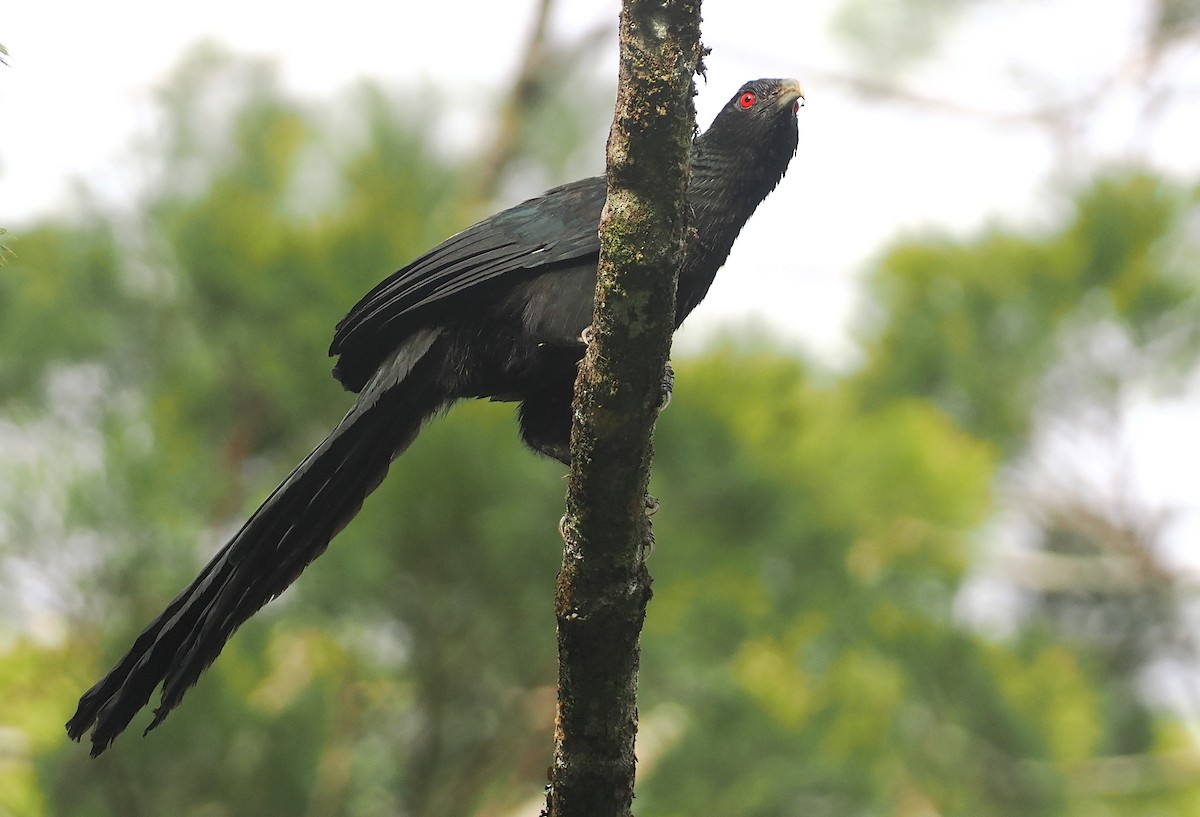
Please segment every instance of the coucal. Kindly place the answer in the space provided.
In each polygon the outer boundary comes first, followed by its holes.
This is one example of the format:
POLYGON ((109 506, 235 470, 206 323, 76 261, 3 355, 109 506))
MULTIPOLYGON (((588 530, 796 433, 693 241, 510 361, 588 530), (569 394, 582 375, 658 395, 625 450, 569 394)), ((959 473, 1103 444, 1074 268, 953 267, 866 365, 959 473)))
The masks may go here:
MULTIPOLYGON (((383 481, 391 462, 413 441, 424 421, 461 399, 482 398, 519 402, 520 433, 528 447, 568 464, 573 386, 584 349, 581 339, 592 318, 599 243, 598 226, 607 191, 604 176, 560 186, 467 228, 389 276, 359 301, 337 326, 330 349, 336 378, 358 398, 336 428, 292 471, 200 573, 141 633, 118 665, 83 695, 66 731, 77 741, 91 728, 92 756, 103 753, 162 684, 161 699, 147 733, 164 719, 217 656, 235 629, 289 586, 356 514, 368 494, 383 481)), ((747 219, 781 179, 798 145, 797 114, 804 93, 794 79, 760 79, 744 84, 693 145, 688 196, 692 224, 679 277, 675 318, 676 328, 703 299, 747 219)))

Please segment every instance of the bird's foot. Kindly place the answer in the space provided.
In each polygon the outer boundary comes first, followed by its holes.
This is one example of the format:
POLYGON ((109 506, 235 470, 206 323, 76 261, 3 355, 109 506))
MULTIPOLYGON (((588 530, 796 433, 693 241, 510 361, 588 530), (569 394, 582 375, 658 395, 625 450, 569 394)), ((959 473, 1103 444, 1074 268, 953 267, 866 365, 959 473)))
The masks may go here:
MULTIPOLYGON (((662 507, 658 499, 646 493, 643 500, 646 517, 646 526, 641 553, 644 562, 653 552, 655 545, 655 538, 651 518, 662 507)), ((559 533, 563 540, 567 541, 567 533, 568 517, 565 513, 560 518, 558 525, 559 533)))
POLYGON ((641 557, 644 562, 653 554, 656 542, 653 530, 652 519, 653 515, 659 510, 661 503, 654 497, 646 493, 643 500, 646 517, 646 523, 644 537, 641 546, 641 557))
POLYGON ((655 547, 655 537, 651 520, 648 517, 646 526, 645 533, 641 546, 641 558, 643 562, 647 561, 649 557, 653 554, 655 547))
POLYGON ((660 402, 658 409, 660 413, 666 409, 670 404, 672 398, 673 388, 675 380, 675 374, 669 360, 665 367, 661 383, 660 402))

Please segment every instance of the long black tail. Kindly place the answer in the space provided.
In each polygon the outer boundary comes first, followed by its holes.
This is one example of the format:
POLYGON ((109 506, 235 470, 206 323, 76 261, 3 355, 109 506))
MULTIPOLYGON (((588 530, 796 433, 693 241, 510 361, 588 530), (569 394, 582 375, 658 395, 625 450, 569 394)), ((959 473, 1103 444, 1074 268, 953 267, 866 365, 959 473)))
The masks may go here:
POLYGON ((288 587, 357 513, 363 502, 385 477, 391 460, 411 444, 424 420, 441 408, 444 400, 436 395, 429 376, 413 369, 436 368, 436 361, 424 358, 437 335, 433 331, 419 334, 391 357, 363 390, 351 411, 325 440, 305 458, 187 587, 146 627, 120 662, 81 698, 77 711, 66 725, 69 736, 77 741, 93 726, 91 755, 96 757, 109 746, 162 683, 162 698, 147 732, 159 725, 217 656, 237 627, 288 587))

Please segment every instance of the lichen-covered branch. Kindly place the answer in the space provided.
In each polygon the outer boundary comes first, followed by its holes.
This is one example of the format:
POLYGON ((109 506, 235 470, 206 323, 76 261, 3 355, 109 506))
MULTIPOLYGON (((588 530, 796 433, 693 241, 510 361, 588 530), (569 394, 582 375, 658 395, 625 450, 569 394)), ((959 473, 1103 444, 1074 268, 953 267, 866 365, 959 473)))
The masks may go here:
POLYGON ((633 794, 639 636, 650 596, 650 578, 643 561, 642 546, 648 531, 644 505, 652 454, 652 432, 674 325, 675 292, 687 221, 685 200, 689 151, 695 127, 694 76, 701 63, 699 0, 624 0, 620 24, 621 59, 617 104, 608 146, 608 196, 600 226, 601 249, 592 337, 576 385, 563 566, 557 583, 559 690, 554 759, 546 809, 552 817, 629 815, 633 794))

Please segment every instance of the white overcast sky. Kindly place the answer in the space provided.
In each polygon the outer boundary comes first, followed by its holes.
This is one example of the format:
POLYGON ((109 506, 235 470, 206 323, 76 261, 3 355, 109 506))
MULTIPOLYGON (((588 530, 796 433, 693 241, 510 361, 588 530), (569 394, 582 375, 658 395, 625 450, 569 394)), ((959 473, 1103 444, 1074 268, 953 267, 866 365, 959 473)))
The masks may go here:
MULTIPOLYGON (((698 101, 702 127, 743 80, 763 76, 797 76, 806 85, 808 102, 800 117, 800 149, 787 177, 750 223, 709 297, 685 329, 685 344, 722 322, 765 324, 834 367, 854 360, 849 328, 864 266, 893 236, 934 227, 963 235, 987 223, 1041 224, 1060 214, 1062 185, 1097 161, 1140 157, 1194 180, 1200 167, 1200 106, 1181 107, 1148 130, 1135 127, 1139 89, 1120 85, 1104 95, 1068 164, 1043 129, 1024 123, 999 124, 991 117, 856 97, 826 78, 851 64, 829 30, 835 0, 706 0, 703 40, 710 47, 709 80, 698 101)), ((488 117, 512 74, 533 13, 534 0, 454 0, 390 3, 344 0, 332 6, 310 6, 277 0, 220 0, 183 4, 139 0, 11 2, 0 9, 0 41, 10 49, 9 67, 0 67, 0 224, 12 230, 19 253, 19 227, 70 202, 72 186, 82 181, 119 205, 130 193, 131 139, 154 128, 153 92, 187 47, 207 38, 242 54, 274 59, 287 89, 318 101, 366 76, 395 87, 437 83, 466 141, 485 137, 488 117)), ((1067 96, 1093 89, 1129 51, 1148 4, 1132 0, 991 0, 957 23, 939 56, 903 78, 905 88, 923 97, 990 114, 1021 114, 1036 104, 1031 92, 1067 96)), ((1129 414, 1127 437, 1134 480, 1156 503, 1181 510, 1184 530, 1200 533, 1199 387, 1189 397, 1142 405, 1129 414)), ((560 0, 552 28, 567 37, 616 20, 618 0, 560 0)), ((598 54, 594 72, 599 79, 615 75, 615 46, 598 54)), ((1195 61, 1172 68, 1180 79, 1200 84, 1195 61)), ((1198 551, 1190 535, 1181 549, 1198 551)))
MULTIPOLYGON (((67 201, 74 179, 117 197, 129 191, 130 139, 154 127, 153 92, 187 47, 206 39, 277 61, 287 88, 320 100, 366 76, 397 86, 436 81, 468 138, 483 136, 489 116, 515 65, 530 22, 534 0, 442 0, 436 3, 385 3, 345 0, 316 14, 283 0, 214 0, 201 4, 169 4, 137 0, 98 3, 42 1, 11 3, 0 15, 0 39, 11 51, 9 67, 0 71, 0 223, 13 229, 67 201)), ((711 48, 709 81, 698 102, 702 127, 743 80, 763 76, 798 76, 808 89, 808 105, 801 115, 801 149, 787 178, 748 227, 711 296, 692 321, 703 328, 719 321, 761 319, 833 362, 847 356, 846 323, 854 307, 855 277, 867 259, 900 231, 936 226, 963 232, 996 216, 1024 222, 1047 216, 1049 192, 1062 173, 1045 132, 1029 125, 998 126, 987 119, 856 98, 821 78, 847 64, 827 25, 835 0, 781 3, 775 0, 708 1, 704 6, 704 40, 711 48)), ((921 95, 995 113, 1021 113, 1032 105, 1023 83, 1044 83, 1061 92, 1090 87, 1127 48, 1142 4, 1132 0, 994 0, 952 30, 945 53, 904 83, 921 95), (1081 20, 1087 20, 1086 37, 1076 31, 1081 20)), ((561 0, 552 26, 567 37, 616 20, 617 0, 561 0)), ((1111 127, 1089 141, 1097 154, 1123 155, 1130 147, 1119 98, 1114 98, 1111 127)), ((1161 135, 1152 150, 1164 163, 1194 171, 1198 163, 1181 127, 1176 145, 1161 135)), ((615 74, 615 46, 598 55, 594 71, 601 80, 615 74)))

